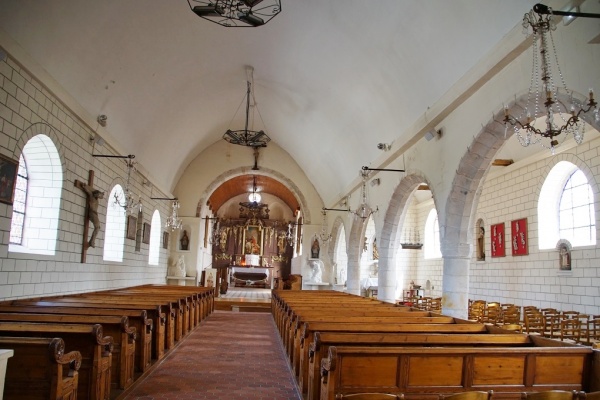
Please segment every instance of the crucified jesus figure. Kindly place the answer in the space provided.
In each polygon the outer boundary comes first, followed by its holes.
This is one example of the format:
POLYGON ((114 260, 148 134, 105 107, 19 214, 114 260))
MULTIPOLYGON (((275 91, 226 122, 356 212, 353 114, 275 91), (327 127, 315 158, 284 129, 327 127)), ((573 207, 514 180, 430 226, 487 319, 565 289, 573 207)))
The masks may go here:
POLYGON ((98 200, 104 198, 104 193, 99 191, 88 185, 78 180, 75 181, 75 186, 81 189, 86 193, 88 201, 87 202, 88 206, 87 211, 87 219, 93 223, 94 228, 90 239, 88 243, 87 242, 88 246, 94 248, 95 246, 95 240, 100 228, 100 223, 98 213, 98 200))

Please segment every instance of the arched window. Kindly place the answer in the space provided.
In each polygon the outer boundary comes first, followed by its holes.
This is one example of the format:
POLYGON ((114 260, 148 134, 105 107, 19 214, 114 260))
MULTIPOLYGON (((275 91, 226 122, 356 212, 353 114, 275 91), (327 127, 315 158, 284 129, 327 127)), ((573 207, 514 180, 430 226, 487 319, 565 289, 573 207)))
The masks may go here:
POLYGON ((149 248, 149 265, 158 265, 159 261, 160 241, 161 223, 161 219, 158 210, 154 210, 153 217, 152 216, 149 248))
POLYGON ((26 144, 20 157, 18 177, 16 184, 15 201, 13 208, 9 246, 9 251, 14 252, 51 255, 55 254, 58 230, 63 175, 59 154, 52 140, 47 135, 39 134, 30 139, 26 144))
POLYGON ((13 211, 11 223, 10 238, 9 243, 18 245, 22 245, 23 239, 23 230, 25 218, 27 195, 29 180, 26 163, 22 154, 20 157, 13 204, 13 211))
POLYGON ((594 201, 592 189, 582 171, 577 169, 569 178, 563 189, 559 205, 559 237, 570 241, 573 246, 595 245, 596 239, 594 201))
POLYGON ((593 192, 584 173, 575 165, 566 161, 560 161, 552 169, 546 178, 540 192, 538 203, 538 225, 539 249, 554 249, 559 239, 566 239, 574 246, 596 245, 595 214, 593 192))
POLYGON ((424 236, 424 258, 428 259, 437 258, 441 258, 442 256, 440 248, 440 239, 439 230, 438 215, 436 210, 432 209, 429 213, 425 223, 424 236))
POLYGON ((123 258, 125 237, 126 221, 126 215, 123 209, 118 203, 116 199, 119 198, 124 198, 124 192, 121 186, 117 184, 112 189, 108 198, 107 208, 106 223, 103 257, 104 260, 111 261, 122 262, 123 258))

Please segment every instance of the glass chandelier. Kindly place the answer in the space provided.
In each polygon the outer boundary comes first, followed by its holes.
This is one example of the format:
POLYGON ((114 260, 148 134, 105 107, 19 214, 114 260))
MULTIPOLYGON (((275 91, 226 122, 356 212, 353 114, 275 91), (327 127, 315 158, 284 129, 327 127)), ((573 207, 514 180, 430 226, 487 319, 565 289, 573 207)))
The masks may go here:
POLYGON ((360 218, 363 222, 369 218, 372 214, 378 211, 378 207, 376 207, 374 211, 368 204, 367 197, 367 192, 366 183, 369 175, 368 171, 363 169, 360 172, 362 178, 361 197, 361 202, 356 210, 350 212, 354 214, 355 218, 360 218))
POLYGON ((180 205, 177 199, 173 199, 172 206, 171 215, 166 219, 165 226, 166 229, 171 229, 171 231, 173 231, 178 230, 182 228, 182 222, 181 218, 179 218, 178 214, 178 210, 180 207, 180 205))
POLYGON ((128 169, 127 174, 126 186, 124 190, 124 196, 122 197, 117 193, 114 194, 114 205, 120 207, 124 210, 125 214, 129 214, 131 215, 136 214, 142 211, 142 204, 140 196, 137 202, 134 200, 134 196, 131 192, 130 187, 131 171, 135 169, 135 162, 133 161, 134 155, 128 155, 127 157, 126 164, 128 169))
POLYGON ((557 84, 561 84, 568 95, 569 93, 558 63, 558 59, 552 33, 556 28, 552 9, 542 5, 538 4, 523 18, 523 30, 526 35, 533 34, 533 57, 532 74, 524 114, 517 117, 511 116, 507 105, 504 110, 505 138, 509 126, 513 129, 520 143, 524 147, 538 143, 554 152, 555 147, 559 144, 557 137, 565 132, 565 138, 571 134, 577 144, 581 144, 584 140, 585 122, 581 119, 581 115, 593 111, 596 121, 599 121, 598 109, 592 88, 589 92, 589 98, 585 105, 573 98, 572 90, 570 94, 571 99, 570 114, 567 118, 564 114, 568 111, 561 107, 558 99, 559 91, 557 84), (535 126, 535 121, 539 118, 545 116, 545 125, 542 129, 535 126), (549 139, 545 144, 543 139, 549 139))
POLYGON ((319 241, 323 244, 327 243, 332 240, 332 235, 329 233, 327 233, 326 212, 326 211, 323 210, 321 211, 322 215, 322 222, 321 231, 319 235, 318 236, 319 241))

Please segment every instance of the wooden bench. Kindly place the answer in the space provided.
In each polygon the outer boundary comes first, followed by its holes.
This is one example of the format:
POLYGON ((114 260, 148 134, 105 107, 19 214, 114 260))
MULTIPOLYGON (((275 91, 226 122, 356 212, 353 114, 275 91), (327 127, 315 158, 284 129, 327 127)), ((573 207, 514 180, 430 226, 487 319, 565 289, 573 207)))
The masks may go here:
MULTIPOLYGON (((69 348, 80 352, 82 359, 81 366, 79 373, 77 398, 81 399, 109 400, 111 389, 111 369, 113 338, 104 336, 102 326, 98 324, 91 325, 75 324, 60 324, 17 322, 0 322, 0 336, 17 337, 46 337, 51 338, 60 337, 68 344, 69 348)), ((119 382, 113 382, 115 387, 119 382)))
POLYGON ((7 362, 4 391, 4 395, 6 399, 23 398, 34 400, 68 400, 77 398, 78 384, 79 377, 78 373, 82 360, 81 354, 77 351, 65 352, 65 345, 63 340, 59 338, 4 337, 0 337, 0 348, 14 350, 14 355, 7 362))
MULTIPOLYGON (((105 315, 119 317, 123 316, 128 317, 129 325, 136 329, 137 338, 135 347, 136 365, 137 370, 143 372, 151 366, 153 325, 153 321, 147 317, 147 310, 122 310, 69 307, 46 307, 24 306, 0 306, 0 313, 17 313, 40 314, 46 314, 63 316, 85 316, 92 317, 105 315)), ((164 321, 163 323, 163 332, 164 330, 164 321)))
POLYGON ((55 299, 46 301, 16 300, 10 303, 14 306, 41 307, 47 308, 58 307, 64 308, 91 309, 98 310, 98 314, 103 314, 109 310, 116 310, 123 313, 127 310, 146 311, 147 315, 153 322, 154 330, 152 351, 153 351, 152 357, 159 360, 163 357, 166 351, 174 346, 174 335, 175 313, 172 308, 164 309, 161 305, 153 306, 130 304, 109 304, 99 301, 85 301, 83 298, 76 302, 55 299))
POLYGON ((592 358, 592 348, 575 345, 571 346, 523 348, 489 347, 368 347, 330 346, 328 356, 321 362, 321 400, 334 400, 338 394, 365 392, 403 393, 406 399, 437 399, 440 393, 452 393, 460 391, 478 390, 483 391, 494 390, 494 399, 519 399, 521 392, 551 390, 578 390, 587 389, 585 372, 590 369, 592 358))
POLYGON ((112 372, 111 382, 118 382, 118 389, 125 389, 133 383, 134 379, 134 372, 136 341, 136 331, 134 327, 130 327, 128 317, 124 316, 91 316, 69 315, 12 313, 0 313, 0 321, 45 323, 60 324, 101 324, 103 329, 103 335, 113 337, 112 364, 111 370, 112 372))
MULTIPOLYGON (((299 385, 307 394, 309 400, 318 400, 320 395, 320 374, 321 360, 328 356, 329 346, 376 346, 381 347, 386 346, 456 347, 533 347, 535 342, 527 335, 507 333, 499 334, 425 334, 417 333, 413 334, 395 333, 353 333, 343 332, 339 333, 325 332, 315 332, 313 340, 308 350, 308 376, 301 374, 304 370, 300 369, 299 385)), ((301 364, 307 361, 300 360, 301 364)))

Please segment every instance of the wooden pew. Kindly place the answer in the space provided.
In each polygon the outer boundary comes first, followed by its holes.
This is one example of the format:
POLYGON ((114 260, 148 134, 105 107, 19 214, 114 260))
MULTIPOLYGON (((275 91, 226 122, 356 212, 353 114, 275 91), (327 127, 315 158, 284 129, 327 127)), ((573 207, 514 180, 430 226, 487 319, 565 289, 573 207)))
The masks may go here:
POLYGON ((153 322, 154 329, 153 342, 153 358, 160 360, 164 355, 166 351, 174 346, 174 337, 175 311, 170 307, 166 309, 161 305, 154 306, 131 304, 110 304, 100 301, 87 301, 83 299, 74 302, 57 299, 42 301, 26 300, 14 300, 10 304, 16 306, 41 307, 65 307, 94 309, 98 310, 98 314, 103 314, 105 310, 117 310, 120 312, 127 310, 146 311, 148 316, 153 322))
POLYGON ((136 341, 136 332, 134 327, 130 327, 128 317, 124 316, 92 316, 70 315, 38 314, 14 313, 0 313, 0 321, 45 323, 60 324, 101 324, 103 329, 103 335, 113 337, 112 364, 111 370, 112 372, 111 382, 118 382, 118 388, 125 389, 133 383, 134 379, 134 372, 136 341))
POLYGON ((14 350, 14 355, 7 362, 4 391, 4 395, 6 399, 23 398, 34 400, 75 400, 77 395, 79 377, 78 373, 82 360, 81 354, 77 351, 65 352, 65 345, 63 340, 58 338, 6 337, 0 337, 0 348, 14 350))
POLYGON ((593 350, 589 347, 573 346, 524 348, 488 347, 363 347, 331 346, 321 365, 321 400, 334 400, 338 394, 370 392, 403 393, 406 399, 437 399, 439 393, 475 390, 494 390, 494 399, 519 399, 521 392, 552 390, 581 390, 586 388, 585 371, 590 368, 593 350))
POLYGON ((514 334, 506 331, 502 334, 425 334, 417 333, 413 334, 397 333, 372 333, 324 332, 315 332, 313 341, 308 350, 308 376, 302 375, 303 369, 300 368, 299 387, 303 388, 309 400, 319 400, 321 389, 320 372, 321 360, 328 356, 329 346, 376 346, 381 347, 386 346, 455 347, 533 347, 534 343, 528 335, 514 334))
POLYGON ((153 321, 147 317, 147 310, 121 310, 71 307, 45 307, 23 306, 0 306, 0 313, 15 313, 42 314, 73 316, 85 316, 92 317, 105 315, 119 317, 126 316, 129 320, 129 325, 135 328, 138 339, 135 346, 136 364, 137 370, 143 372, 151 366, 153 321))
MULTIPOLYGON (((111 369, 113 338, 104 336, 102 326, 98 324, 93 325, 71 324, 30 323, 26 322, 0 322, 0 336, 17 337, 23 336, 28 337, 46 337, 50 338, 59 337, 69 344, 69 348, 75 349, 81 353, 82 360, 79 372, 77 397, 81 399, 102 400, 109 400, 111 391, 111 369)), ((119 382, 113 382, 115 387, 119 382)))

